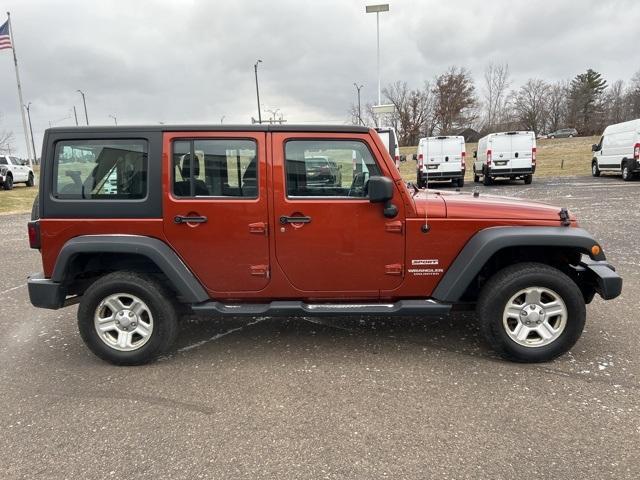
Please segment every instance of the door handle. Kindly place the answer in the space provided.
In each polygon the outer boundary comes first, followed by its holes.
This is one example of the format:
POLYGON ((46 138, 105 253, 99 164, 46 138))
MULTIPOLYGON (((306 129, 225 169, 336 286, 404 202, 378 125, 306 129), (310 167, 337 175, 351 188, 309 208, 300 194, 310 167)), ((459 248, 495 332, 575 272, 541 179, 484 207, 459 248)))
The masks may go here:
POLYGON ((279 220, 281 224, 296 223, 310 223, 311 221, 311 217, 305 216, 283 216, 285 215, 281 216, 279 220))
POLYGON ((206 223, 207 221, 207 217, 205 216, 188 216, 176 215, 174 218, 174 223, 178 224, 189 223, 206 223))

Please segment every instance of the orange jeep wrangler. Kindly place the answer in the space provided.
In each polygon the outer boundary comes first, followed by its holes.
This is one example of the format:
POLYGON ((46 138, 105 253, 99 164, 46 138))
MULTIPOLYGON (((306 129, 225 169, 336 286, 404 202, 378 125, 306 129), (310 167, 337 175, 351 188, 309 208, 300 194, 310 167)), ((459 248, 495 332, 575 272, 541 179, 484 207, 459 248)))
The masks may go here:
POLYGON ((28 228, 31 247, 41 251, 43 271, 28 278, 30 301, 37 307, 57 309, 77 302, 79 334, 97 356, 115 364, 127 365, 147 363, 168 349, 177 335, 177 315, 186 308, 201 314, 293 316, 395 315, 444 316, 457 309, 476 308, 479 325, 490 346, 506 358, 524 362, 547 361, 569 350, 579 338, 585 323, 585 306, 596 293, 608 300, 621 294, 622 280, 606 261, 601 247, 564 208, 473 193, 426 191, 405 183, 375 130, 356 126, 156 126, 140 127, 61 127, 45 131, 39 193, 28 228))

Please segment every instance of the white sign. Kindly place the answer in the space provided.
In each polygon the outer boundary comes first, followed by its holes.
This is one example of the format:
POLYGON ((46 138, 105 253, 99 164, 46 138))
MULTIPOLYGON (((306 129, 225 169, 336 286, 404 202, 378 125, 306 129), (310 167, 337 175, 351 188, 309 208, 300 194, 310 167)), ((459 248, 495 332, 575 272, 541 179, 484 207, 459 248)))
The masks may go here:
POLYGON ((395 112, 395 106, 392 104, 386 104, 382 105, 376 105, 372 106, 372 108, 373 112, 377 115, 393 113, 395 112))

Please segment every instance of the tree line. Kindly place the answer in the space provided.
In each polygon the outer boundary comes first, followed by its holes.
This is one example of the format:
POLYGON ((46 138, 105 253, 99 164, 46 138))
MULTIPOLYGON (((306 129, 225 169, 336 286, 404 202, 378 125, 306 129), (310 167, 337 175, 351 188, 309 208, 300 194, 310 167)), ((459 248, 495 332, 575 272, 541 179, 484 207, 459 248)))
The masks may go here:
POLYGON ((357 106, 352 105, 350 113, 354 124, 393 126, 397 130, 401 145, 416 145, 421 137, 427 136, 456 134, 467 128, 473 128, 483 134, 497 131, 514 130, 531 130, 539 134, 552 132, 562 128, 574 128, 582 135, 599 135, 606 125, 633 119, 640 118, 640 69, 627 83, 619 79, 610 85, 599 72, 589 69, 570 80, 551 82, 535 78, 529 79, 519 87, 514 88, 508 64, 489 64, 485 70, 478 90, 469 70, 455 66, 417 88, 410 88, 405 81, 396 81, 386 86, 382 91, 384 102, 395 105, 395 112, 377 117, 373 111, 373 103, 364 105, 359 119, 357 106))

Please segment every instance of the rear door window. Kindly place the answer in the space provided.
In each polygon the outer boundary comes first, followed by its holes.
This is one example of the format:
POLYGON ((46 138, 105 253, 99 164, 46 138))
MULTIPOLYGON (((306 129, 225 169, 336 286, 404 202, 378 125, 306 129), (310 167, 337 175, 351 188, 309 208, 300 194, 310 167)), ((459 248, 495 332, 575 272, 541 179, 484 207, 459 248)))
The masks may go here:
POLYGON ((53 168, 53 196, 58 199, 90 200, 135 200, 144 199, 147 195, 148 181, 147 177, 148 161, 148 145, 146 140, 129 139, 125 140, 104 140, 70 140, 60 141, 56 144, 53 168))

